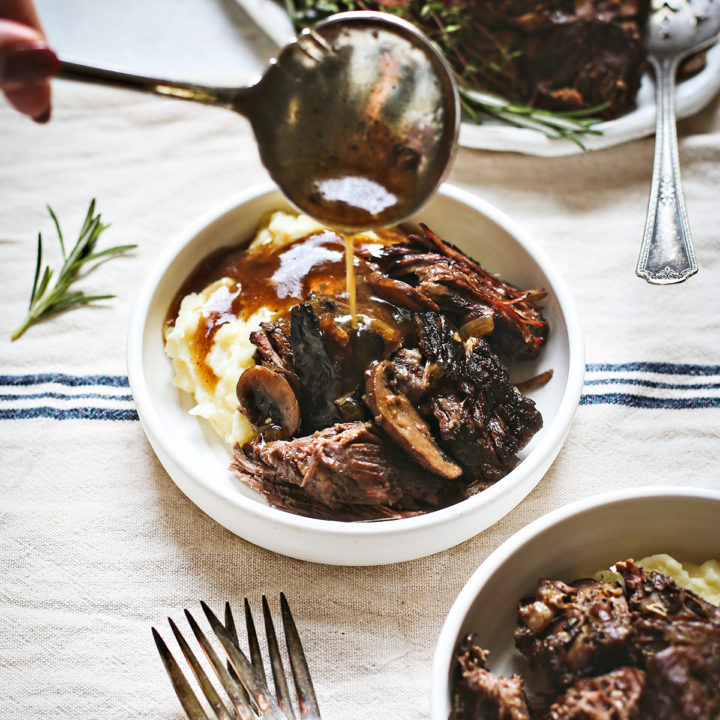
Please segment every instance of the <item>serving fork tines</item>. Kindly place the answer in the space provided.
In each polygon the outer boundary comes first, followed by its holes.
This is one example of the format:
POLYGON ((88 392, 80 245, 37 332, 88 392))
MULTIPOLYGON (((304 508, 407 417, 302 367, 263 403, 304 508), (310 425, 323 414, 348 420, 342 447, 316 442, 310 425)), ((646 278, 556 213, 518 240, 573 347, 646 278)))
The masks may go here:
MULTIPOLYGON (((174 689, 187 715, 190 720, 279 720, 296 720, 297 715, 294 709, 272 617, 267 599, 262 596, 262 607, 267 647, 275 691, 275 697, 269 690, 258 638, 248 599, 244 601, 245 620, 250 659, 240 649, 236 627, 230 604, 226 602, 224 624, 217 617, 205 602, 200 602, 204 613, 227 658, 227 663, 220 657, 187 608, 184 612, 191 629, 218 681, 230 700, 230 705, 222 698, 197 657, 173 620, 168 618, 171 629, 205 699, 213 711, 208 712, 157 630, 152 628, 153 637, 174 689)), ((297 709, 301 720, 320 720, 319 710, 307 663, 294 620, 285 596, 280 593, 281 614, 285 640, 297 697, 297 709)))

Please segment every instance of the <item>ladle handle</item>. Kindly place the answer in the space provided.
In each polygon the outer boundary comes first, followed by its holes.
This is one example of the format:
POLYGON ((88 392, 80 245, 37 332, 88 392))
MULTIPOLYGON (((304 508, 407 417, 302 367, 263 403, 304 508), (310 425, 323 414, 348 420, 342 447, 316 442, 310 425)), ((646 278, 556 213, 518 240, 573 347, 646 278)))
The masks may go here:
POLYGON ((680 174, 677 138, 674 91, 677 60, 649 58, 655 70, 656 84, 656 129, 653 174, 644 233, 635 274, 653 284, 671 284, 681 282, 696 273, 698 269, 693 248, 680 174))
POLYGON ((233 88, 209 86, 142 76, 60 59, 60 68, 57 74, 57 78, 135 90, 186 100, 238 110, 238 100, 247 93, 247 88, 233 88))

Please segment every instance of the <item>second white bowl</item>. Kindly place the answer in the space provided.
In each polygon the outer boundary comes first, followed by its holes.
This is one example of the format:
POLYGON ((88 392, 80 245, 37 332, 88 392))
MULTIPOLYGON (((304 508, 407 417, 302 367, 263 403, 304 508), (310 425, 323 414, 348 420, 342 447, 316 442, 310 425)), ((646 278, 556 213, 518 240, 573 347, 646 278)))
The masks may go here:
POLYGON ((449 612, 440 634, 433 661, 431 684, 431 720, 447 720, 450 713, 456 650, 459 642, 470 632, 476 633, 476 643, 490 651, 488 668, 503 676, 526 670, 526 665, 514 646, 513 631, 516 626, 518 601, 534 594, 540 578, 559 579, 570 582, 629 558, 639 559, 653 554, 666 553, 684 562, 701 563, 710 559, 720 559, 720 492, 687 488, 657 487, 628 489, 594 496, 558 509, 540 518, 516 533, 487 558, 466 583, 449 612))

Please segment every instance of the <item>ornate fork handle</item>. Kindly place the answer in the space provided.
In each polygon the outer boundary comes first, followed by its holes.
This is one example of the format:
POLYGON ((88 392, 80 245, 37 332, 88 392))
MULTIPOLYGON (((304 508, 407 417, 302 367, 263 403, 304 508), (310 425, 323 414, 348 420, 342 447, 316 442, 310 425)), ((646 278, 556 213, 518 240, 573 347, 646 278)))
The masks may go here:
POLYGON ((667 58, 660 59, 650 58, 655 70, 657 115, 656 122, 656 135, 653 174, 645 228, 636 270, 636 274, 654 284, 670 284, 684 281, 698 270, 694 252, 681 183, 678 152, 675 109, 675 78, 678 60, 667 58))

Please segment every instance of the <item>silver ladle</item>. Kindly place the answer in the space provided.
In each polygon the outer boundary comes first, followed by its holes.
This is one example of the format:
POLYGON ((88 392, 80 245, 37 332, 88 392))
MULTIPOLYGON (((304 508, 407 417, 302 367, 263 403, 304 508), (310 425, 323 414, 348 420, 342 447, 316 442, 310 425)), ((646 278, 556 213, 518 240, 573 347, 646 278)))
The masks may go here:
POLYGON ((675 91, 676 73, 680 61, 714 43, 720 31, 720 0, 652 0, 651 11, 647 26, 646 41, 649 60, 655 72, 657 109, 655 149, 652 181, 645 228, 636 270, 637 275, 654 284, 669 284, 681 282, 696 273, 698 268, 694 252, 680 177, 675 110, 675 91))
POLYGON ((395 225, 416 212, 432 195, 449 170, 456 148, 460 114, 458 91, 450 67, 435 46, 410 23, 385 13, 361 11, 337 14, 300 33, 298 39, 281 50, 257 83, 248 87, 215 87, 139 76, 62 60, 57 77, 133 89, 227 108, 246 116, 253 127, 263 164, 289 201, 302 211, 333 227, 348 231, 395 225))

